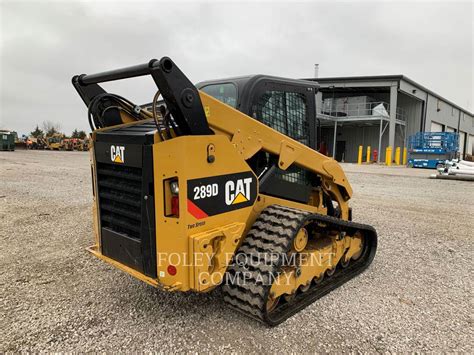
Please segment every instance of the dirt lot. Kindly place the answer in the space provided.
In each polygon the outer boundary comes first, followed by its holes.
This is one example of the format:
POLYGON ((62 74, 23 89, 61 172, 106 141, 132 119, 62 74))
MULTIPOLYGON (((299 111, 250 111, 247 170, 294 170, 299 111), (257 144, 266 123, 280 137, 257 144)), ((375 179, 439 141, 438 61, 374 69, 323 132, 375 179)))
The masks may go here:
POLYGON ((276 328, 270 329, 233 312, 224 305, 219 289, 207 295, 166 293, 143 284, 95 259, 83 249, 91 243, 90 189, 90 172, 87 153, 73 152, 18 151, 0 153, 0 206, 1 294, 0 351, 105 351, 184 351, 273 352, 410 351, 450 351, 473 352, 473 288, 474 182, 427 180, 430 171, 393 167, 344 165, 355 192, 353 198, 354 220, 373 225, 379 233, 379 249, 373 264, 366 272, 312 305, 276 328))

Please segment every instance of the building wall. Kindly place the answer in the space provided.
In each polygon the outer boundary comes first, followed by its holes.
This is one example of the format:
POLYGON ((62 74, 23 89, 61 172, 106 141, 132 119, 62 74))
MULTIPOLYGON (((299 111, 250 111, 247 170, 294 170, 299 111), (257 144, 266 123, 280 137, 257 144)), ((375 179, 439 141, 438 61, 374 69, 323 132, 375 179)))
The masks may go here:
POLYGON ((417 87, 409 83, 404 80, 401 80, 399 84, 399 90, 404 93, 418 99, 418 100, 425 101, 426 99, 426 92, 423 90, 421 90, 417 87))
POLYGON ((470 135, 474 135, 474 117, 460 110, 448 103, 429 94, 428 95, 428 101, 425 131, 430 131, 431 129, 432 121, 442 125, 444 131, 454 131, 459 132, 460 136, 459 143, 460 143, 459 150, 463 158, 467 152, 467 154, 472 154, 472 145, 470 135))
POLYGON ((460 132, 466 132, 465 154, 467 154, 474 155, 474 116, 461 112, 460 122, 459 127, 460 132))
MULTIPOLYGON (((400 90, 405 92, 427 103, 426 108, 426 121, 424 125, 424 131, 432 131, 434 126, 438 130, 440 124, 442 127, 441 131, 452 132, 460 132, 460 153, 472 154, 474 147, 474 120, 473 116, 468 114, 447 102, 403 80, 400 81, 400 90)), ((409 124, 409 135, 416 133, 409 124)))
POLYGON ((459 130, 462 131, 466 132, 469 134, 474 135, 474 116, 469 115, 463 112, 461 112, 461 114, 459 124, 459 130))
POLYGON ((407 123, 406 132, 406 138, 405 142, 407 142, 408 137, 420 131, 421 126, 422 116, 423 101, 419 100, 418 98, 407 95, 403 93, 399 92, 397 99, 397 105, 405 110, 407 116, 406 125, 407 123))
MULTIPOLYGON (((406 145, 408 137, 422 130, 430 132, 433 122, 442 125, 442 131, 458 131, 465 136, 464 151, 468 154, 474 154, 474 118, 446 101, 438 98, 425 90, 406 81, 402 78, 398 84, 399 90, 397 98, 397 105, 405 110, 407 116, 406 137, 398 124, 396 127, 394 152, 396 147, 402 148, 406 145), (424 108, 426 112, 426 121, 424 121, 424 108)), ((338 127, 337 141, 346 141, 345 161, 352 162, 357 161, 358 149, 359 144, 364 146, 364 157, 366 145, 370 145, 372 149, 378 149, 379 133, 379 125, 365 126, 361 123, 338 127)), ((367 87, 367 95, 379 101, 389 102, 389 94, 381 92, 373 92, 373 89, 386 89, 388 82, 354 81, 347 79, 342 82, 338 81, 332 82, 324 82, 321 86, 327 88, 333 85, 347 88, 354 87, 358 88, 367 87)), ((322 129, 322 138, 328 146, 329 155, 332 155, 333 135, 333 126, 322 129)), ((382 137, 382 148, 379 154, 382 162, 385 158, 385 149, 388 143, 388 127, 382 137)), ((319 92, 317 100, 321 108, 321 96, 319 92)), ((361 91, 357 91, 357 95, 361 95, 361 91)), ((326 92, 325 96, 330 95, 326 92)))
MULTIPOLYGON (((375 125, 367 126, 339 125, 337 131, 337 137, 336 141, 344 141, 346 149, 345 150, 344 162, 357 162, 358 156, 358 149, 359 145, 363 145, 363 160, 366 161, 366 152, 367 146, 371 146, 371 161, 372 159, 374 150, 378 150, 380 125, 375 125)), ((334 127, 324 127, 321 132, 322 140, 328 145, 328 155, 332 157, 333 147, 334 127)), ((382 162, 385 158, 385 150, 388 145, 388 126, 382 138, 382 155, 379 154, 382 162)), ((401 137, 398 129, 397 131, 396 140, 397 146, 403 147, 403 137, 401 137)))
POLYGON ((443 101, 429 94, 427 94, 428 100, 426 116, 426 120, 425 131, 429 131, 431 126, 431 122, 435 121, 434 122, 457 129, 458 125, 459 117, 459 110, 443 101))

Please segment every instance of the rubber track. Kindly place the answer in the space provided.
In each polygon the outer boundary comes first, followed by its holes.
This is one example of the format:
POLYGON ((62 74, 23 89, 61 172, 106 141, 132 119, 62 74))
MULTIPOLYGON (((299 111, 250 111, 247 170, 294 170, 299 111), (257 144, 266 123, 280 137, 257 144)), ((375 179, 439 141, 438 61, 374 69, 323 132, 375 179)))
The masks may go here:
POLYGON ((356 276, 368 267, 374 258, 377 244, 377 234, 373 227, 336 218, 278 205, 273 205, 264 209, 250 230, 237 252, 233 262, 228 268, 226 282, 223 286, 224 299, 230 306, 247 315, 271 326, 275 326, 324 295, 356 276), (319 285, 313 285, 306 293, 299 293, 291 303, 281 302, 276 309, 269 313, 265 309, 271 286, 270 280, 274 280, 280 270, 282 259, 277 255, 285 255, 291 249, 293 240, 301 227, 308 223, 323 223, 328 230, 336 230, 350 234, 360 231, 365 237, 364 249, 361 257, 356 261, 352 261, 349 267, 345 269, 338 267, 332 277, 326 277, 319 285))

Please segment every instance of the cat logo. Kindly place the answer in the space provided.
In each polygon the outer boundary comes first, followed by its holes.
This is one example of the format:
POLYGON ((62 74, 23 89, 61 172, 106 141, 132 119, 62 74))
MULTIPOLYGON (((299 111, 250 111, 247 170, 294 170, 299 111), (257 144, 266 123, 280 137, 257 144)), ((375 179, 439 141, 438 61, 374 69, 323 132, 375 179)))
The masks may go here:
POLYGON ((212 216, 245 208, 252 206, 257 198, 258 186, 258 180, 251 170, 237 173, 192 179, 187 181, 187 210, 195 219, 203 219, 212 216))
POLYGON ((250 178, 239 179, 234 182, 233 180, 230 180, 225 183, 225 201, 228 206, 250 201, 251 196, 250 194, 251 189, 250 189, 253 178, 249 177, 250 178))
POLYGON ((111 158, 112 162, 116 163, 123 164, 125 160, 124 157, 125 146, 116 146, 112 145, 110 148, 111 158))

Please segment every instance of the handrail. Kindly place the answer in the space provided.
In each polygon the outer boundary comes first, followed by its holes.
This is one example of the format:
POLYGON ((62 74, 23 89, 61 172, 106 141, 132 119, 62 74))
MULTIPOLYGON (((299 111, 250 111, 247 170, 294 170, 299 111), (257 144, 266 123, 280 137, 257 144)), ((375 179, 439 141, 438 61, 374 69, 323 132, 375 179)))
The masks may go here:
MULTIPOLYGON (((327 115, 337 117, 348 117, 377 116, 384 116, 383 113, 378 114, 374 110, 378 106, 382 104, 383 108, 386 112, 386 116, 389 117, 390 108, 390 104, 382 101, 373 102, 365 103, 344 103, 335 105, 330 101, 333 99, 326 99, 323 103, 321 110, 321 113, 327 115)), ((406 110, 400 107, 396 107, 396 119, 402 121, 406 121, 406 110)))

